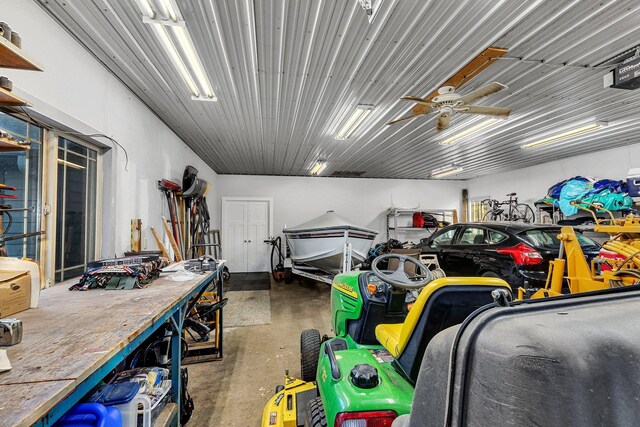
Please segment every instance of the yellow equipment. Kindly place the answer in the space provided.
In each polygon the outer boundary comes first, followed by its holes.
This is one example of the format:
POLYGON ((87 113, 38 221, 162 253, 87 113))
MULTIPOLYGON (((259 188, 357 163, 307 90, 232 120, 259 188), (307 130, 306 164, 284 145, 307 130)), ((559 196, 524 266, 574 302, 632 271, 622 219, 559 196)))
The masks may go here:
POLYGON ((568 226, 562 227, 558 238, 561 242, 558 258, 550 262, 548 275, 545 287, 528 296, 525 288, 518 288, 518 299, 555 297, 562 295, 562 288, 565 276, 571 293, 580 293, 636 284, 640 282, 640 217, 630 215, 625 218, 616 219, 611 212, 600 207, 576 200, 573 204, 580 209, 590 212, 595 220, 594 231, 606 233, 612 237, 603 244, 603 248, 620 256, 621 259, 602 258, 598 257, 588 264, 574 229, 568 226), (597 219, 593 211, 579 205, 586 204, 595 210, 606 212, 610 218, 606 219, 597 219), (601 269, 603 265, 609 266, 605 269, 601 269))
POLYGON ((308 399, 299 399, 307 392, 313 397, 317 396, 316 386, 314 382, 306 382, 289 376, 288 371, 285 375, 285 382, 284 386, 278 386, 276 393, 269 401, 263 410, 262 423, 262 427, 276 426, 287 427, 298 427, 297 418, 304 419, 304 417, 297 417, 298 412, 304 413, 306 410, 306 404, 308 399), (297 408, 299 404, 302 408, 297 408))

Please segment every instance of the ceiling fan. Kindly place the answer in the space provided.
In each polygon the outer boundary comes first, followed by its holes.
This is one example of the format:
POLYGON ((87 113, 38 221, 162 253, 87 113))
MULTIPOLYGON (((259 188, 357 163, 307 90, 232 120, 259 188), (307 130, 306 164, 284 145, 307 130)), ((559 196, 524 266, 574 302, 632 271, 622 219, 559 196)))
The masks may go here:
POLYGON ((409 96, 402 97, 401 99, 418 103, 413 107, 411 115, 394 120, 388 123, 389 125, 408 120, 434 112, 438 111, 437 131, 442 131, 449 126, 452 114, 456 112, 466 114, 480 114, 507 117, 512 109, 502 107, 474 106, 469 104, 481 98, 506 88, 507 87, 497 82, 491 83, 465 95, 458 94, 454 91, 459 88, 493 63, 500 57, 507 53, 506 49, 495 47, 488 47, 447 80, 437 89, 424 98, 409 96))
POLYGON ((455 86, 444 86, 438 89, 438 95, 434 97, 430 100, 413 96, 405 96, 400 99, 410 101, 429 107, 425 111, 398 119, 387 123, 392 124, 411 119, 433 112, 439 112, 436 128, 438 132, 448 128, 453 113, 490 115, 492 116, 507 117, 510 113, 512 109, 504 107, 481 106, 469 105, 474 101, 507 88, 507 86, 497 82, 493 82, 469 93, 464 95, 455 92, 455 86))

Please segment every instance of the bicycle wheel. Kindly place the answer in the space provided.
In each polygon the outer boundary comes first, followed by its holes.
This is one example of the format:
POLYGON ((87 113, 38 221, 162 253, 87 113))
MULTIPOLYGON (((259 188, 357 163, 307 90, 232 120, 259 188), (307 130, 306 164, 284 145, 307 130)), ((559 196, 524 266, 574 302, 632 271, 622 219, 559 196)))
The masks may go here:
POLYGON ((485 215, 483 219, 484 222, 491 221, 503 221, 504 219, 503 213, 499 213, 494 211, 488 211, 485 215))
POLYGON ((513 220, 518 222, 529 223, 535 223, 535 214, 532 208, 528 204, 520 203, 522 204, 517 204, 514 210, 513 220))

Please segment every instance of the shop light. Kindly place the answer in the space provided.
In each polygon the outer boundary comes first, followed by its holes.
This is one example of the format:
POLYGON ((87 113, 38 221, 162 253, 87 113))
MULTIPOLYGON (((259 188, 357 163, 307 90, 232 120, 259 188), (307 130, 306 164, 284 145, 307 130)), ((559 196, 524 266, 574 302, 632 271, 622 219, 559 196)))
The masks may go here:
POLYGON ((530 143, 521 146, 521 148, 526 149, 533 149, 548 145, 557 143, 569 138, 580 135, 606 127, 609 123, 602 121, 591 123, 578 128, 577 128, 530 143))
POLYGON ((324 171, 328 164, 324 161, 318 160, 311 169, 310 171, 312 175, 318 175, 324 171))
POLYGON ((191 92, 193 97, 197 98, 201 96, 194 81, 186 67, 175 46, 168 36, 166 28, 159 24, 153 24, 156 33, 162 42, 165 49, 191 92))
POLYGON ((455 134, 450 137, 440 141, 439 144, 444 145, 450 145, 459 140, 475 133, 483 129, 492 125, 501 120, 502 119, 492 118, 487 120, 483 121, 460 132, 455 134))
POLYGON ((143 13, 142 22, 151 25, 162 44, 191 93, 194 100, 218 101, 216 97, 186 26, 180 15, 179 10, 173 0, 162 0, 151 2, 147 0, 137 0, 143 13), (166 27, 174 28, 171 32, 166 27))
POLYGON ((372 111, 375 106, 371 105, 359 104, 351 115, 336 134, 335 138, 339 140, 344 140, 348 139, 361 124, 372 111))
POLYGON ((163 12, 168 16, 175 22, 177 22, 177 14, 171 0, 161 0, 159 5, 163 8, 163 12))
POLYGON ((440 178, 459 173, 463 171, 463 167, 455 164, 451 164, 444 167, 433 170, 430 177, 435 179, 440 178))
POLYGON ((187 57, 187 59, 204 93, 207 98, 216 98, 210 85, 202 64, 196 52, 190 37, 185 27, 175 26, 174 25, 173 30, 177 37, 183 51, 187 57))

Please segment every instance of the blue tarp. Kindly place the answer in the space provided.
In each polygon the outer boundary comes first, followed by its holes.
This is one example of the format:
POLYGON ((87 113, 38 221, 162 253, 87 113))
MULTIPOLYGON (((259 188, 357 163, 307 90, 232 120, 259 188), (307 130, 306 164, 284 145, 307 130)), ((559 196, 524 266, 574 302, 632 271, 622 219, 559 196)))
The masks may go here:
MULTIPOLYGON (((558 205, 565 216, 570 216, 574 215, 578 212, 578 208, 571 203, 578 200, 597 205, 601 205, 604 209, 615 211, 628 209, 632 207, 633 202, 626 192, 626 182, 606 179, 593 182, 583 177, 578 176, 556 184, 549 188, 548 197, 554 199, 554 204, 558 205)), ((588 204, 582 204, 583 207, 589 208, 588 204)))

